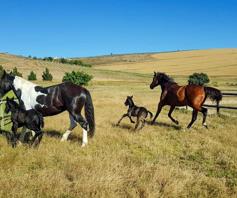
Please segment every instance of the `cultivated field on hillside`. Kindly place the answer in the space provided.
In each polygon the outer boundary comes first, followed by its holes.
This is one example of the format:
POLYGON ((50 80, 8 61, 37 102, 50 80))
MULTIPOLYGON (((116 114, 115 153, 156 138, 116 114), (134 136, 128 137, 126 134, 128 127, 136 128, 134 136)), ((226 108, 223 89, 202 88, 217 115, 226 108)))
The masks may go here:
MULTIPOLYGON (((85 148, 80 148, 82 133, 81 127, 77 127, 73 132, 68 142, 60 142, 61 135, 67 129, 69 122, 67 113, 45 119, 45 135, 38 149, 30 149, 26 146, 22 146, 12 149, 7 143, 5 137, 0 136, 0 197, 237 197, 237 113, 232 111, 220 111, 224 113, 219 118, 216 114, 212 114, 207 117, 208 130, 201 126, 201 113, 190 131, 185 129, 191 118, 191 112, 184 110, 176 110, 173 115, 180 122, 179 126, 174 125, 167 116, 168 108, 164 108, 154 126, 146 125, 143 130, 137 132, 133 131, 134 124, 129 123, 128 119, 123 120, 120 127, 114 126, 126 109, 123 103, 127 95, 133 95, 136 104, 146 107, 155 113, 160 94, 160 87, 150 91, 149 86, 151 81, 153 70, 166 72, 174 77, 177 82, 185 84, 188 76, 194 72, 207 72, 211 80, 210 85, 222 90, 237 91, 237 49, 226 49, 224 50, 210 50, 138 55, 131 55, 121 56, 119 61, 117 56, 110 58, 102 57, 82 59, 86 62, 94 64, 92 68, 81 68, 77 66, 59 64, 13 56, 0 53, 0 62, 5 68, 10 69, 16 65, 25 78, 31 70, 36 71, 39 77, 45 67, 49 68, 54 77, 53 83, 45 83, 38 79, 37 83, 45 86, 51 84, 60 83, 64 72, 79 68, 95 76, 88 88, 92 95, 95 108, 96 126, 96 133, 94 138, 89 140, 89 145, 85 148)), ((231 105, 237 105, 236 98, 224 98, 223 103, 231 105)))

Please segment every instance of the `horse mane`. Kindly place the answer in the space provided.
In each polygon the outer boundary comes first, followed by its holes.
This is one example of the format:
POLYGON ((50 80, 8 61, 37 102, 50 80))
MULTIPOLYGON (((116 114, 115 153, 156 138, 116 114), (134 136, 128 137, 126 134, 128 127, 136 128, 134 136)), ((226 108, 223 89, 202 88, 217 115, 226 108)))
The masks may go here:
POLYGON ((165 73, 159 73, 161 72, 157 73, 158 75, 156 76, 160 78, 158 79, 162 79, 160 80, 165 83, 168 82, 172 83, 176 83, 173 79, 173 78, 169 76, 165 73))

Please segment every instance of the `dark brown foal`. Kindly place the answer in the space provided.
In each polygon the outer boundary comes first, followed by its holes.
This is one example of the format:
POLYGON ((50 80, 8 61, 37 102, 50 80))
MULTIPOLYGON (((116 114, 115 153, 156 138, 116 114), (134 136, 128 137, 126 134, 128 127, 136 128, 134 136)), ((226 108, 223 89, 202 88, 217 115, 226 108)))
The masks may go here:
POLYGON ((138 129, 139 124, 141 123, 141 125, 139 129, 140 130, 144 127, 148 114, 150 114, 150 119, 153 116, 151 112, 149 111, 144 107, 139 107, 135 105, 132 98, 134 97, 132 96, 127 96, 127 98, 124 104, 127 106, 128 106, 128 110, 126 114, 123 115, 119 121, 118 120, 117 126, 119 125, 123 118, 128 117, 132 123, 135 123, 132 119, 132 116, 137 118, 136 122, 135 126, 135 130, 138 129))

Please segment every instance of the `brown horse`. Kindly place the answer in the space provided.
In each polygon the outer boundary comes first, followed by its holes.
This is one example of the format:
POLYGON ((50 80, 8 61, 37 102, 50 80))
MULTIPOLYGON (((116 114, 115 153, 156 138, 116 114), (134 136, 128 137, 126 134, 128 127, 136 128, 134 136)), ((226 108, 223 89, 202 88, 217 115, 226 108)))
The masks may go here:
POLYGON ((153 82, 150 84, 150 88, 152 89, 160 84, 162 91, 161 95, 160 100, 156 114, 152 122, 153 125, 155 121, 162 109, 164 105, 169 105, 170 109, 168 115, 171 120, 176 124, 180 123, 171 116, 171 115, 176 106, 189 106, 193 108, 192 119, 187 128, 190 128, 197 118, 198 112, 202 112, 203 118, 202 125, 207 128, 206 121, 207 112, 207 108, 202 106, 208 96, 212 101, 216 101, 217 105, 217 109, 219 112, 219 102, 221 101, 222 97, 220 90, 211 87, 207 87, 196 85, 190 85, 180 86, 175 82, 169 76, 164 73, 154 72, 153 82))

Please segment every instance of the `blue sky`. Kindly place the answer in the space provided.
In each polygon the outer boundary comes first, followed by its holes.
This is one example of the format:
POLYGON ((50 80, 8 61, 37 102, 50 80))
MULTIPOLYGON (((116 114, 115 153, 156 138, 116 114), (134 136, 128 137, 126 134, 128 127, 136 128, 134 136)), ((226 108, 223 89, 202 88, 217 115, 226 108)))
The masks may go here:
POLYGON ((30 55, 40 57, 48 56, 69 57, 79 57, 100 55, 126 53, 168 51, 190 49, 223 48, 237 48, 237 1, 233 0, 100 0, 96 1, 88 0, 69 0, 65 1, 43 0, 36 1, 32 0, 0 0, 0 52, 6 52, 21 55, 30 55))

